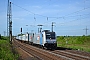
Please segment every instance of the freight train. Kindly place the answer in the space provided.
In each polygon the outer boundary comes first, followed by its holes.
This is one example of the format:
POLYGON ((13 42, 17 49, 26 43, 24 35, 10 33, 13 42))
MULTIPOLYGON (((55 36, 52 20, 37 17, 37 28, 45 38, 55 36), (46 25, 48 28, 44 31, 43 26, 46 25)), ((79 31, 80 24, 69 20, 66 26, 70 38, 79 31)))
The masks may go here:
POLYGON ((56 49, 57 45, 56 37, 56 33, 54 32, 50 32, 50 30, 43 30, 43 31, 36 34, 37 33, 28 33, 21 36, 17 36, 16 39, 22 41, 27 42, 32 45, 37 45, 41 46, 46 49, 56 49))

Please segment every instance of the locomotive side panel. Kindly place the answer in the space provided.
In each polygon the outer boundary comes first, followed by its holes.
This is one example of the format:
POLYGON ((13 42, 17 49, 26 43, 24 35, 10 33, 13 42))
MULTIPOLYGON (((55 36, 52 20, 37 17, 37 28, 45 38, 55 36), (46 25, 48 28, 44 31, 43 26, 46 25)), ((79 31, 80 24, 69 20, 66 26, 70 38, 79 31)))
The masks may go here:
POLYGON ((40 45, 43 45, 43 34, 41 32, 39 36, 40 36, 39 40, 40 38, 40 45))

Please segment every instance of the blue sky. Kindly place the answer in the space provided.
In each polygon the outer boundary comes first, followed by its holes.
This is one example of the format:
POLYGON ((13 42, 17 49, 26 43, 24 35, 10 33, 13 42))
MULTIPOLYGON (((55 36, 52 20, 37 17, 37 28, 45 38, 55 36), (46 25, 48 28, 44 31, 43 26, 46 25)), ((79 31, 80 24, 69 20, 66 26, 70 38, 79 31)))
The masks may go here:
MULTIPOLYGON (((72 36, 81 35, 85 35, 85 30, 82 29, 85 29, 87 25, 88 30, 89 29, 87 33, 89 36, 90 34, 90 0, 26 0, 28 1, 24 0, 9 0, 13 3, 12 6, 12 16, 13 26, 12 24, 13 28, 13 35, 16 35, 20 33, 20 29, 22 26, 23 30, 23 33, 30 32, 31 32, 31 29, 32 31, 37 33, 38 28, 37 26, 38 24, 42 24, 43 26, 43 30, 46 29, 52 30, 51 29, 51 23, 54 22, 56 23, 54 23, 55 27, 54 25, 54 30, 57 34, 58 35, 74 35, 72 36), (27 25, 29 26, 26 26, 27 25)), ((0 3, 0 8, 1 6, 0 13, 0 34, 4 35, 4 31, 7 31, 7 0, 1 0, 0 3)))

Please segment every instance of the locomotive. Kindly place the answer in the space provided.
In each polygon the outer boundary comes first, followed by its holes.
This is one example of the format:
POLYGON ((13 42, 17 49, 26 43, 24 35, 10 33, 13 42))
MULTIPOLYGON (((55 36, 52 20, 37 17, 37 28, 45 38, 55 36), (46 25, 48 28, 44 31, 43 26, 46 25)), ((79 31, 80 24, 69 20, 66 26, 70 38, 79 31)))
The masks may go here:
POLYGON ((43 30, 43 31, 36 34, 37 33, 28 33, 21 36, 16 37, 16 39, 26 42, 27 42, 32 45, 38 45, 44 47, 42 48, 51 49, 56 49, 57 45, 56 37, 56 33, 54 32, 50 32, 50 30, 43 30))

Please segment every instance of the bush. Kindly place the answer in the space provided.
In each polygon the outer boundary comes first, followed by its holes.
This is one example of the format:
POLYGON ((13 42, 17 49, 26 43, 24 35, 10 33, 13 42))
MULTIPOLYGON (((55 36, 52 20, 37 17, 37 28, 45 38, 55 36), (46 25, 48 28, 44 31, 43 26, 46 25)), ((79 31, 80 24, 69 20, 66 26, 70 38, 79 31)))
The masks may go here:
POLYGON ((18 56, 17 58, 18 54, 16 56, 13 54, 11 44, 10 45, 9 40, 2 40, 4 39, 8 39, 4 37, 3 36, 1 41, 0 39, 0 60, 17 60, 18 56))
POLYGON ((68 37, 60 36, 57 38, 58 46, 61 47, 65 47, 75 49, 79 49, 84 51, 88 51, 89 53, 90 49, 90 36, 70 36, 68 37), (67 40, 67 44, 66 42, 67 40))

